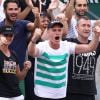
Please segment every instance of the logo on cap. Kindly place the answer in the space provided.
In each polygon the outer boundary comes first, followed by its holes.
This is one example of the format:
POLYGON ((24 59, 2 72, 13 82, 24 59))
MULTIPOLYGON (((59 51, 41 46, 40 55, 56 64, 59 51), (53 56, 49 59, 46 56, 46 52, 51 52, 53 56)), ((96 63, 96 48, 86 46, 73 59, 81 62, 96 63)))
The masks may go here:
POLYGON ((55 19, 56 20, 52 20, 48 25, 48 29, 53 27, 55 25, 60 25, 58 26, 63 27, 63 25, 59 20, 55 19))
POLYGON ((0 33, 3 34, 14 34, 14 32, 13 27, 9 26, 1 26, 0 29, 0 33))

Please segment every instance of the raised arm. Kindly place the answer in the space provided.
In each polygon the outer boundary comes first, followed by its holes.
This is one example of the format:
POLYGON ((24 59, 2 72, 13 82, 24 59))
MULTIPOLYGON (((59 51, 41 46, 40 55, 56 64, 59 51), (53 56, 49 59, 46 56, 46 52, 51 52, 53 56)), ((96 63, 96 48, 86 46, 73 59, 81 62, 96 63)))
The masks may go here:
POLYGON ((67 19, 68 17, 68 23, 70 23, 72 16, 74 12, 73 13, 74 5, 74 1, 76 0, 70 0, 69 4, 67 4, 65 11, 65 15, 67 19))
MULTIPOLYGON (((26 1, 22 3, 26 3, 27 6, 26 7, 23 11, 19 11, 21 12, 18 14, 18 19, 20 19, 24 20, 28 15, 32 9, 33 7, 32 1, 30 0, 24 0, 26 1)), ((20 8, 21 10, 21 7, 20 8)))
POLYGON ((47 10, 47 11, 51 16, 52 19, 55 19, 55 17, 53 13, 53 10, 57 8, 59 3, 58 4, 58 0, 51 0, 51 2, 47 10))
POLYGON ((26 4, 32 9, 34 6, 32 2, 32 0, 25 0, 26 4))
POLYGON ((30 56, 35 57, 37 56, 39 51, 38 52, 38 48, 36 48, 36 42, 40 37, 42 33, 41 29, 37 28, 36 28, 33 36, 28 46, 28 52, 30 56))
POLYGON ((35 29, 35 28, 39 27, 40 23, 40 19, 39 10, 37 7, 33 7, 32 9, 32 13, 33 12, 35 16, 35 20, 33 24, 33 22, 28 23, 27 26, 28 30, 32 32, 33 33, 35 29))

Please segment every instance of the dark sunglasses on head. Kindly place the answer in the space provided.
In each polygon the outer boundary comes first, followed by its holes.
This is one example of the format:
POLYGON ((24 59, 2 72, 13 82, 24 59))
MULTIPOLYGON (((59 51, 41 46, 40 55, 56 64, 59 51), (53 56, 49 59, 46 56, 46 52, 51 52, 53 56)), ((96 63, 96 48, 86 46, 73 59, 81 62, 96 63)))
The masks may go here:
POLYGON ((11 34, 2 34, 6 37, 13 37, 15 35, 11 34))

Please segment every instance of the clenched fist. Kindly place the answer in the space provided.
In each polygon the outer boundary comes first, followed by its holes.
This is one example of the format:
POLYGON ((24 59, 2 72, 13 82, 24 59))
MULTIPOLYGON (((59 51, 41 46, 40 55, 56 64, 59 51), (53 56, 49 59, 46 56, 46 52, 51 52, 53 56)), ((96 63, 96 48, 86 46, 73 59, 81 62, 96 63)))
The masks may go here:
POLYGON ((31 67, 32 66, 31 61, 25 61, 24 64, 24 68, 25 70, 29 70, 31 67))

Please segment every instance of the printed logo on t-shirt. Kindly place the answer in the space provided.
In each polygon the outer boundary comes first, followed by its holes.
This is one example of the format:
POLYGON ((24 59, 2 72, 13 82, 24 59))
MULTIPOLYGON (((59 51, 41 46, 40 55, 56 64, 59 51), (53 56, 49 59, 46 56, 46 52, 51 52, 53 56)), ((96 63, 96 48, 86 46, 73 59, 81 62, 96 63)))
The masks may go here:
POLYGON ((95 61, 96 57, 95 59, 96 52, 94 50, 93 52, 87 53, 83 53, 78 55, 74 55, 73 58, 73 71, 72 75, 73 73, 72 78, 73 79, 88 80, 94 80, 95 76, 94 78, 95 71, 95 67, 96 59, 95 61))
POLYGON ((12 61, 6 61, 5 59, 4 64, 3 73, 9 73, 16 74, 16 62, 12 61))

